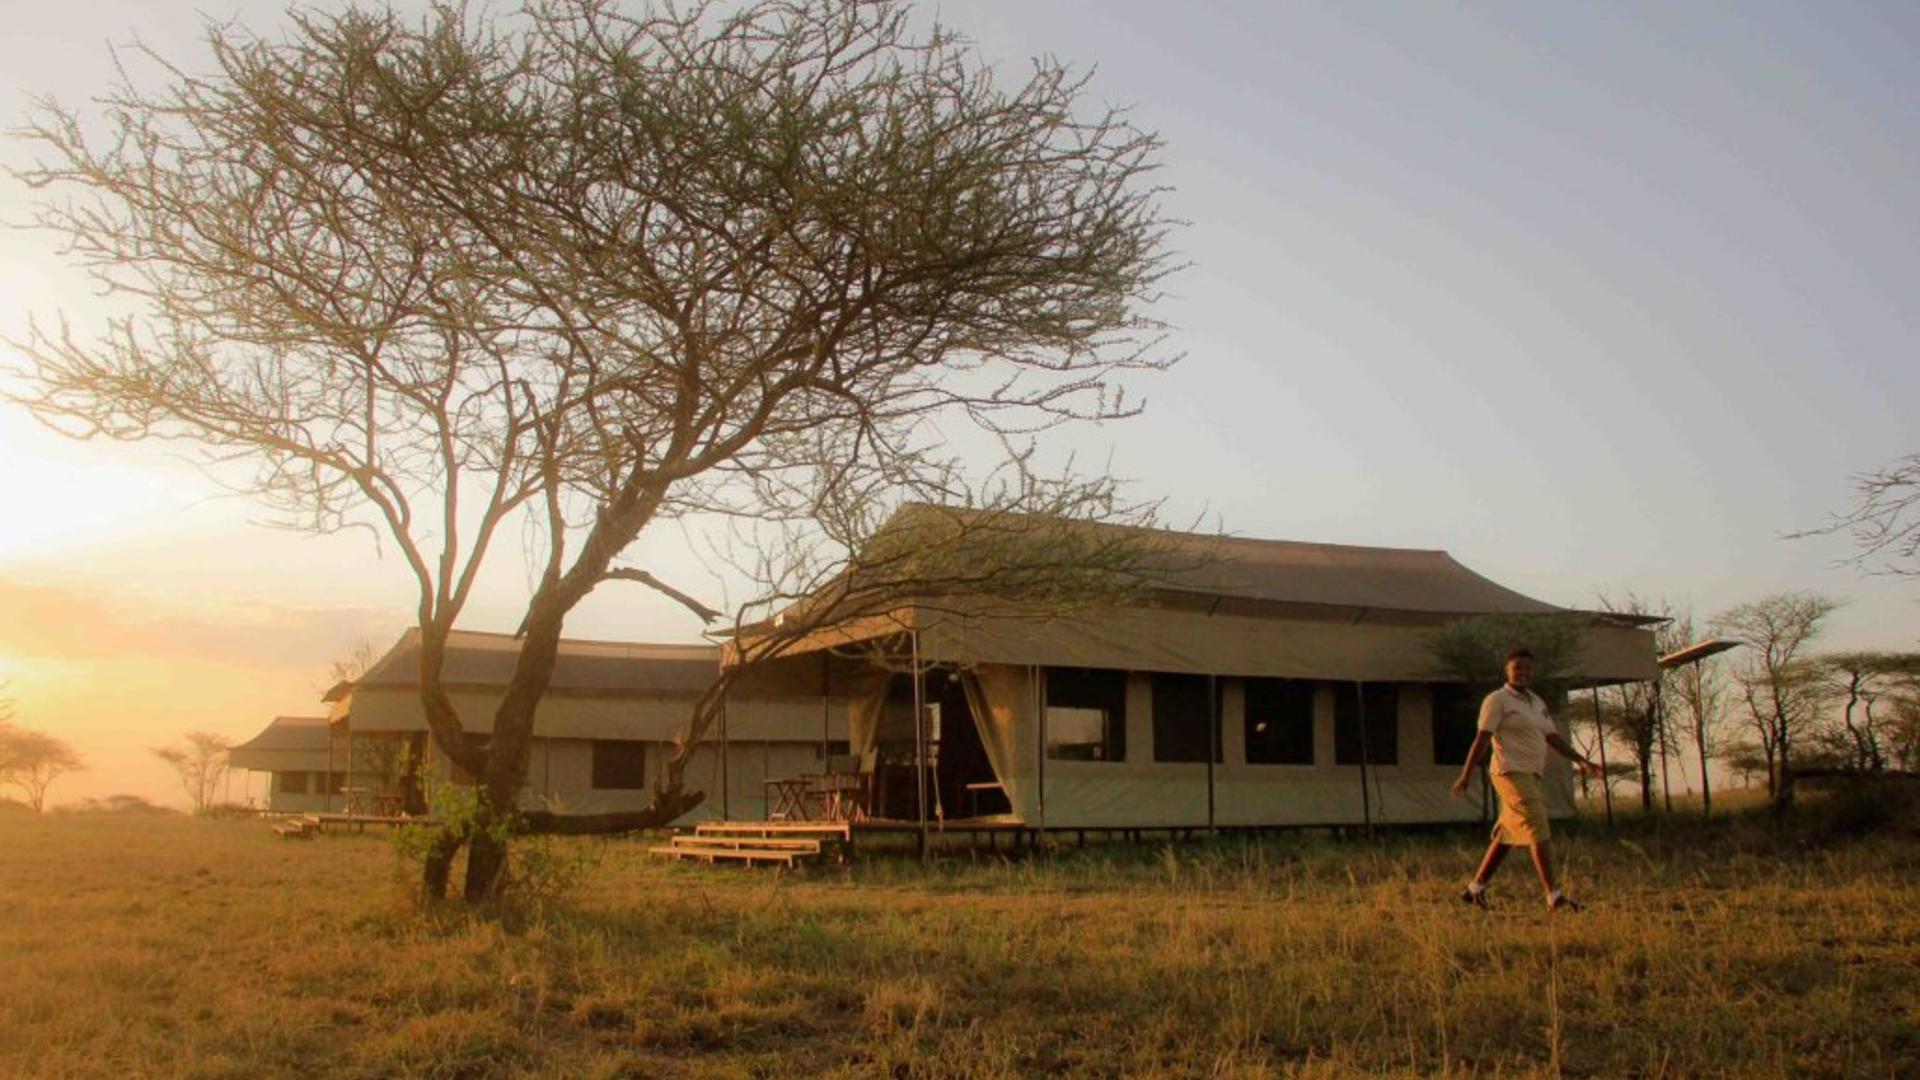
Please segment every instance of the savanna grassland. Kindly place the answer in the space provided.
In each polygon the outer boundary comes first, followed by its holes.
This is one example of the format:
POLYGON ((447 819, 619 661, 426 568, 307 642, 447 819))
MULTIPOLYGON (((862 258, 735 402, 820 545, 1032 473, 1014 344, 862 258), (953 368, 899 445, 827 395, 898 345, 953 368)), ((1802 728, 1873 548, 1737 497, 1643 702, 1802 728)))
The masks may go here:
POLYGON ((1562 846, 1573 891, 1590 901, 1581 915, 1547 917, 1517 862, 1502 876, 1493 913, 1468 911, 1452 899, 1479 846, 1472 833, 1341 842, 1309 837, 1067 849, 1048 860, 1013 861, 955 852, 931 868, 877 854, 799 875, 655 864, 637 840, 577 840, 548 848, 547 882, 578 874, 562 892, 489 912, 418 909, 392 847, 376 834, 282 842, 261 823, 176 816, 0 813, 0 1075, 11 1077, 244 1077, 1353 1076, 1920 1076, 1920 844, 1910 832, 1777 837, 1762 828, 1576 831, 1562 846))

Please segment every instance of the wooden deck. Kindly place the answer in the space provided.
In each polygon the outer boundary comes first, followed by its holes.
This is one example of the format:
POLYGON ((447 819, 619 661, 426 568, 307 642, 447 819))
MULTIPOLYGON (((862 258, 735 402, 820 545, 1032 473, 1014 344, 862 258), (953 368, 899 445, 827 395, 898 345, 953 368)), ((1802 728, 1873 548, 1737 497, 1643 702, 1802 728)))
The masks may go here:
POLYGON ((361 832, 369 825, 397 828, 406 825, 423 825, 436 827, 441 823, 434 819, 422 817, 322 812, 307 812, 287 816, 274 825, 274 832, 286 839, 309 839, 331 827, 349 827, 361 832))

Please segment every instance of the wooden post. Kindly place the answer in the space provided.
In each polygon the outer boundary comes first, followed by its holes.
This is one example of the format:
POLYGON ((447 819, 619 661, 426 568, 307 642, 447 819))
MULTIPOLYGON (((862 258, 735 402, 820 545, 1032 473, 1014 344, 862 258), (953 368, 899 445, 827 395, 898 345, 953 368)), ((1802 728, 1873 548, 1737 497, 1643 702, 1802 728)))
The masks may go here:
POLYGON ((1701 683, 1703 673, 1700 668, 1701 660, 1695 660, 1692 665, 1694 669, 1693 683, 1696 693, 1689 696, 1689 703, 1694 719, 1694 735, 1700 761, 1700 773, 1702 781, 1702 819, 1711 819, 1711 792, 1708 763, 1709 755, 1705 734, 1704 703, 1702 699, 1704 688, 1701 683))
POLYGON ((1036 759, 1037 790, 1036 794, 1037 814, 1036 827, 1043 832, 1046 827, 1046 790, 1045 786, 1047 751, 1047 703, 1045 689, 1045 668, 1035 665, 1030 667, 1030 691, 1035 710, 1037 738, 1036 759))
MULTIPOLYGON (((724 689, 720 705, 720 744, 722 791, 722 820, 731 820, 730 803, 730 746, 727 709, 727 693, 724 689)), ((767 818, 770 812, 765 806, 763 796, 763 818, 767 818)))
POLYGON ((926 744, 924 725, 924 692, 920 659, 918 630, 910 630, 910 661, 913 683, 916 795, 919 855, 923 864, 929 860, 929 831, 927 809, 926 744))
POLYGON ((1219 754, 1220 734, 1220 706, 1217 687, 1217 677, 1211 673, 1208 677, 1209 701, 1209 713, 1207 720, 1209 727, 1209 746, 1206 775, 1207 779, 1207 827, 1210 839, 1216 835, 1215 761, 1219 754))
POLYGON ((1610 830, 1613 825, 1613 811, 1610 786, 1611 776, 1608 770, 1606 754, 1606 737, 1597 682, 1590 687, 1593 701, 1596 736, 1602 774, 1601 778, 1605 811, 1605 823, 1610 830))
MULTIPOLYGON (((353 745, 351 729, 347 723, 343 721, 342 726, 346 741, 346 761, 344 787, 354 787, 353 776, 353 745)), ((346 799, 346 808, 349 813, 354 809, 349 795, 346 799)))
POLYGON ((1367 721, 1363 681, 1355 680, 1354 685, 1356 692, 1356 708, 1361 747, 1360 775, 1363 799, 1363 822, 1367 836, 1372 835, 1372 825, 1369 778, 1370 751, 1368 742, 1367 721))
POLYGON ((1662 706, 1662 683, 1664 676, 1663 672, 1657 672, 1652 685, 1652 698, 1653 730, 1659 750, 1663 794, 1664 812, 1670 817, 1672 813, 1670 779, 1668 767, 1667 741, 1665 737, 1665 728, 1668 718, 1662 706))
POLYGON ((332 736, 330 725, 327 729, 327 749, 328 753, 327 768, 322 780, 324 812, 331 813, 332 809, 331 801, 334 758, 334 748, 332 736))

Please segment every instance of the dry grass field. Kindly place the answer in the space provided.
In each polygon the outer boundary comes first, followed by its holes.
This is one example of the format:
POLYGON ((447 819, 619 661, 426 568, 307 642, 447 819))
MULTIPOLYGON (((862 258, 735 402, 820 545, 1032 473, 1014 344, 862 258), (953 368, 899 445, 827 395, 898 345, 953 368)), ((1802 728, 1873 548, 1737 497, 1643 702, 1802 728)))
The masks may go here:
POLYGON ((1467 911, 1452 899, 1479 846, 1471 833, 1344 842, 1308 837, 1069 849, 1048 860, 1015 861, 955 852, 932 867, 870 853, 850 867, 794 875, 654 864, 638 840, 570 841, 551 852, 582 872, 560 899, 481 913, 416 908, 391 845, 375 834, 282 842, 261 823, 147 815, 0 813, 0 1074, 9 1077, 375 1077, 1638 1076, 1920 1076, 1920 845, 1909 831, 1860 839, 1771 837, 1763 828, 1577 831, 1564 845, 1573 892, 1589 901, 1581 915, 1548 917, 1516 862, 1501 879, 1493 913, 1467 911))

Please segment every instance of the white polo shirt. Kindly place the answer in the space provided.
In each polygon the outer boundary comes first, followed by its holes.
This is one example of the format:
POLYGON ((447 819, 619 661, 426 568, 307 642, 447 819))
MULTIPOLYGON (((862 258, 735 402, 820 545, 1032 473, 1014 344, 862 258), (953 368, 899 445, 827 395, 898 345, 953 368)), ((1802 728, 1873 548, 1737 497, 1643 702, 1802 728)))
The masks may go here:
POLYGON ((1485 696, 1479 715, 1478 730, 1491 733, 1493 746, 1492 771, 1497 774, 1525 773, 1539 775, 1544 772, 1547 756, 1546 735, 1556 732, 1543 699, 1530 691, 1517 691, 1508 685, 1485 696))

